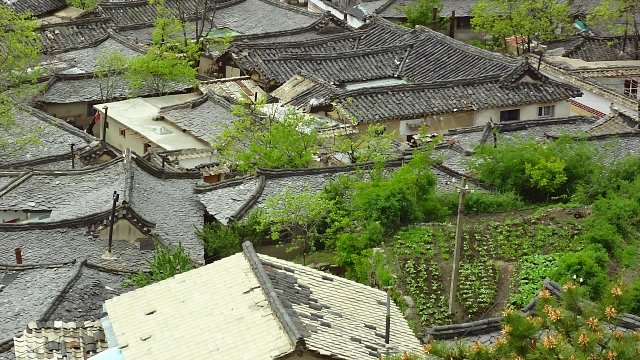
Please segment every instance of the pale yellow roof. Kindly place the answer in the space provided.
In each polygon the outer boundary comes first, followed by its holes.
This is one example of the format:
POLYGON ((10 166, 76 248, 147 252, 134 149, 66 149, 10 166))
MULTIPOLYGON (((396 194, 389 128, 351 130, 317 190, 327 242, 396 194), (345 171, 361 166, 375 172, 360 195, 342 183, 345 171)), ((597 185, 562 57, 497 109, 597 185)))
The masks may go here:
POLYGON ((275 317, 258 281, 243 254, 239 253, 223 260, 182 274, 106 301, 106 309, 125 360, 200 359, 249 359, 253 360, 270 359, 291 352, 294 346, 275 317))

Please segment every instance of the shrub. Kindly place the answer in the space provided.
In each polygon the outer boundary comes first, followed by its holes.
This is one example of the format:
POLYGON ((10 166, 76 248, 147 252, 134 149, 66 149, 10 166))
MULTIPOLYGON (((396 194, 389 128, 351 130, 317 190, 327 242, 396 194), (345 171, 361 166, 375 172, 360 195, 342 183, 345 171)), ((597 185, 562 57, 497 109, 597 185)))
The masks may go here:
POLYGON ((607 274, 608 258, 606 251, 600 245, 589 245, 587 248, 579 252, 566 254, 559 258, 557 265, 557 269, 552 273, 552 278, 558 281, 563 281, 568 277, 575 277, 583 283, 588 290, 588 296, 592 299, 599 299, 602 295, 609 281, 607 274))
POLYGON ((596 244, 602 246, 611 256, 622 243, 622 237, 618 234, 617 229, 614 225, 612 225, 602 218, 598 218, 589 222, 587 228, 588 230, 581 236, 588 244, 596 244))
POLYGON ((143 272, 142 271, 136 274, 128 275, 123 285, 126 287, 141 287, 170 278, 177 274, 191 270, 192 268, 188 254, 180 243, 174 251, 163 247, 156 249, 153 257, 149 262, 149 271, 143 272))
POLYGON ((232 255, 242 250, 241 239, 240 235, 235 227, 222 225, 221 223, 211 223, 206 225, 201 229, 196 229, 196 235, 203 240, 205 254, 206 258, 216 260, 232 255))
POLYGON ((600 171, 600 164, 595 160, 597 152, 593 144, 580 140, 574 140, 568 136, 563 136, 551 143, 521 138, 509 139, 505 137, 501 137, 496 148, 488 144, 480 145, 470 163, 470 168, 475 172, 476 176, 485 182, 496 186, 501 191, 514 191, 529 201, 545 201, 552 197, 568 195, 574 192, 579 185, 591 182, 600 171))
POLYGON ((514 192, 506 192, 502 193, 498 192, 487 193, 481 192, 471 192, 465 198, 465 212, 472 214, 507 211, 521 209, 525 207, 525 203, 519 195, 514 192))

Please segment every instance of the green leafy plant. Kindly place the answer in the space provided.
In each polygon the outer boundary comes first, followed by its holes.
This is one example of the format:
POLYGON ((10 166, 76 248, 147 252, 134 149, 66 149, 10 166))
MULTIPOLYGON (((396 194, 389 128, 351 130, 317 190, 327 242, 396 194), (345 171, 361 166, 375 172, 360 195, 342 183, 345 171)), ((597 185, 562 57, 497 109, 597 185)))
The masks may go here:
POLYGON ((180 273, 188 271, 192 269, 189 256, 180 243, 177 248, 173 250, 163 247, 156 249, 153 257, 149 262, 149 270, 140 272, 136 274, 128 275, 123 285, 126 287, 141 287, 170 278, 180 273))
POLYGON ((535 296, 541 287, 544 280, 551 277, 555 270, 559 255, 555 254, 546 255, 538 254, 522 257, 518 263, 518 269, 513 280, 513 289, 509 298, 509 303, 515 308, 520 309, 526 306, 535 296))

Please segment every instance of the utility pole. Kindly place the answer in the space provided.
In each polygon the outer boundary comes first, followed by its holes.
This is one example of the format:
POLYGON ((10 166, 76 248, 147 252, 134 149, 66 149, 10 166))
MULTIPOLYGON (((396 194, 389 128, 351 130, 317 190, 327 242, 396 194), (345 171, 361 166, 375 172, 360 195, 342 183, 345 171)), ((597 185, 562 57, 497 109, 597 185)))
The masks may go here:
POLYGON ((459 268, 460 256, 462 249, 462 235, 464 204, 464 199, 468 188, 466 185, 466 178, 463 177, 461 187, 458 188, 459 194, 459 203, 456 228, 456 240, 454 252, 449 299, 449 314, 453 314, 453 307, 459 275, 459 268))

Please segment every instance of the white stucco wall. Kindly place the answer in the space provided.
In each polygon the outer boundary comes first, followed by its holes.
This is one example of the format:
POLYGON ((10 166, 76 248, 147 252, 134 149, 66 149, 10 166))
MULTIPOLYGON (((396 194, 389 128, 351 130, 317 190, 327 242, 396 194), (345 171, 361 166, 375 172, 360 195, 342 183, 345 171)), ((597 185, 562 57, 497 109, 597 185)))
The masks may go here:
POLYGON ((559 118, 571 116, 569 101, 560 101, 562 102, 551 103, 533 104, 517 107, 501 108, 487 109, 476 111, 474 114, 474 126, 485 125, 491 118, 496 124, 500 119, 500 111, 520 108, 520 121, 529 120, 535 120, 539 119, 538 114, 538 107, 553 105, 555 106, 553 118, 559 118))

